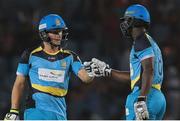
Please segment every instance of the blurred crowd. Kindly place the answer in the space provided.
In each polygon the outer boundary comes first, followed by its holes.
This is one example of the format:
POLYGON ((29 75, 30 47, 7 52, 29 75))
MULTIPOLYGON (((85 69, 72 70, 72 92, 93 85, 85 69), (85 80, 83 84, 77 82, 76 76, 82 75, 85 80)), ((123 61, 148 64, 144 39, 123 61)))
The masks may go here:
MULTIPOLYGON (((122 36, 119 26, 119 18, 122 17, 124 12, 128 5, 135 3, 138 3, 146 6, 150 12, 151 16, 151 25, 149 29, 149 33, 157 42, 162 50, 164 62, 164 81, 162 91, 164 92, 167 99, 167 109, 164 119, 180 119, 180 102, 180 56, 178 56, 178 49, 180 45, 180 20, 180 14, 178 14, 180 2, 180 0, 23 0, 0 0, 0 119, 2 120, 4 116, 10 109, 11 90, 15 79, 17 66, 19 57, 24 49, 42 43, 39 37, 38 28, 39 20, 44 16, 50 13, 56 13, 63 17, 69 29, 69 39, 66 48, 72 50, 78 54, 83 62, 92 58, 95 57, 108 63, 112 68, 120 70, 129 70, 129 52, 131 45, 131 43, 125 40, 122 36)), ((68 109, 68 119, 125 119, 125 105, 126 97, 130 91, 130 82, 124 83, 108 78, 96 78, 92 84, 84 84, 76 77, 73 74, 69 86, 69 92, 66 98, 68 109)), ((23 100, 21 114, 23 111, 23 100)))

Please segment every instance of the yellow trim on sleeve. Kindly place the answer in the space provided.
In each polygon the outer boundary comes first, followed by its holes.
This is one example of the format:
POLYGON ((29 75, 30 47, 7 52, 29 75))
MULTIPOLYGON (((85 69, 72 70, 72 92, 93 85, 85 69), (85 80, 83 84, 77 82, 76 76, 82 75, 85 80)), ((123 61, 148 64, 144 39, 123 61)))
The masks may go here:
POLYGON ((56 96, 65 96, 67 94, 67 90, 54 87, 48 86, 44 86, 37 84, 32 84, 32 87, 37 90, 47 93, 49 93, 56 96))
POLYGON ((135 79, 131 81, 131 91, 134 87, 134 86, 139 79, 140 79, 140 75, 138 75, 135 79))

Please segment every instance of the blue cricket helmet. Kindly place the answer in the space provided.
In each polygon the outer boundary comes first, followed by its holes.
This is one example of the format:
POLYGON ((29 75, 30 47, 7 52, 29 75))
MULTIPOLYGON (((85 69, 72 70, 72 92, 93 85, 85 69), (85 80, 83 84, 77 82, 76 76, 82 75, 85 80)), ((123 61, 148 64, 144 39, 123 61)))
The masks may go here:
POLYGON ((145 22, 150 23, 150 15, 147 9, 143 6, 139 4, 136 4, 129 6, 125 12, 124 17, 134 17, 135 19, 139 19, 144 21, 145 22))
POLYGON ((39 31, 47 31, 57 29, 67 29, 66 25, 64 21, 59 15, 55 14, 50 14, 46 16, 41 19, 39 26, 39 31))
MULTIPOLYGON (((59 15, 55 14, 50 14, 46 16, 41 19, 39 25, 39 34, 42 40, 50 43, 51 45, 55 46, 57 45, 53 45, 53 44, 48 36, 48 33, 52 30, 62 31, 63 33, 62 32, 63 36, 61 42, 61 47, 63 44, 64 46, 67 39, 68 41, 67 35, 68 37, 68 33, 67 31, 68 29, 64 21, 59 15)), ((60 46, 59 44, 58 46, 60 46)))
POLYGON ((120 28, 123 34, 126 38, 131 40, 132 39, 131 30, 134 27, 146 27, 144 28, 148 29, 150 22, 150 15, 147 9, 143 6, 139 4, 136 4, 129 6, 126 10, 124 15, 121 19, 120 17, 121 22, 120 24, 120 28))

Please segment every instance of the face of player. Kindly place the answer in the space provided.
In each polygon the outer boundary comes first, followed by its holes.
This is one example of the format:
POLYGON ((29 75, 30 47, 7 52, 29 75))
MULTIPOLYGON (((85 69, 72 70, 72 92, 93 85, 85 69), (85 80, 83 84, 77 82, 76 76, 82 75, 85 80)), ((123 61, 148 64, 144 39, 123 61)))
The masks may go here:
POLYGON ((60 30, 52 30, 48 32, 48 35, 51 40, 52 43, 56 45, 60 45, 62 38, 62 31, 60 30))

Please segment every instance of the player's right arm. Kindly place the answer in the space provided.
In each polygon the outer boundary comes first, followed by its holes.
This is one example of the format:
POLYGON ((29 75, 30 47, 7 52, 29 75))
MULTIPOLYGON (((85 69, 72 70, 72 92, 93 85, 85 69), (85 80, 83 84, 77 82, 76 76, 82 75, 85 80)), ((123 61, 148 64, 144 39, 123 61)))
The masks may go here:
POLYGON ((23 94, 25 85, 25 77, 21 75, 17 75, 16 78, 15 82, 13 86, 11 98, 11 109, 9 113, 7 113, 4 119, 5 120, 19 120, 19 114, 20 104, 21 98, 23 94))
MULTIPOLYGON (((130 72, 128 71, 121 71, 113 69, 110 68, 109 65, 104 62, 99 60, 95 58, 94 57, 91 61, 91 63, 95 63, 94 64, 90 64, 88 65, 89 62, 85 62, 84 65, 85 65, 85 69, 90 67, 87 66, 92 66, 91 68, 93 69, 90 69, 94 72, 94 76, 99 77, 103 76, 104 77, 110 77, 116 80, 121 82, 125 82, 125 83, 130 81, 130 72), (97 68, 99 68, 98 73, 97 70, 96 72, 97 68)), ((89 73, 91 73, 90 71, 89 73)))
POLYGON ((130 80, 130 72, 128 71, 121 71, 113 69, 112 69, 111 73, 111 77, 114 79, 118 81, 125 82, 131 81, 130 80))
POLYGON ((28 75, 29 69, 29 62, 28 64, 30 54, 28 50, 24 51, 20 59, 17 70, 16 74, 17 74, 13 87, 12 91, 11 100, 11 109, 9 113, 7 113, 4 119, 5 120, 18 120, 19 118, 19 111, 21 98, 23 94, 25 86, 26 80, 26 76, 28 75))
POLYGON ((25 76, 21 75, 17 75, 16 78, 12 91, 11 100, 11 109, 19 110, 21 98, 23 94, 25 85, 25 76))

